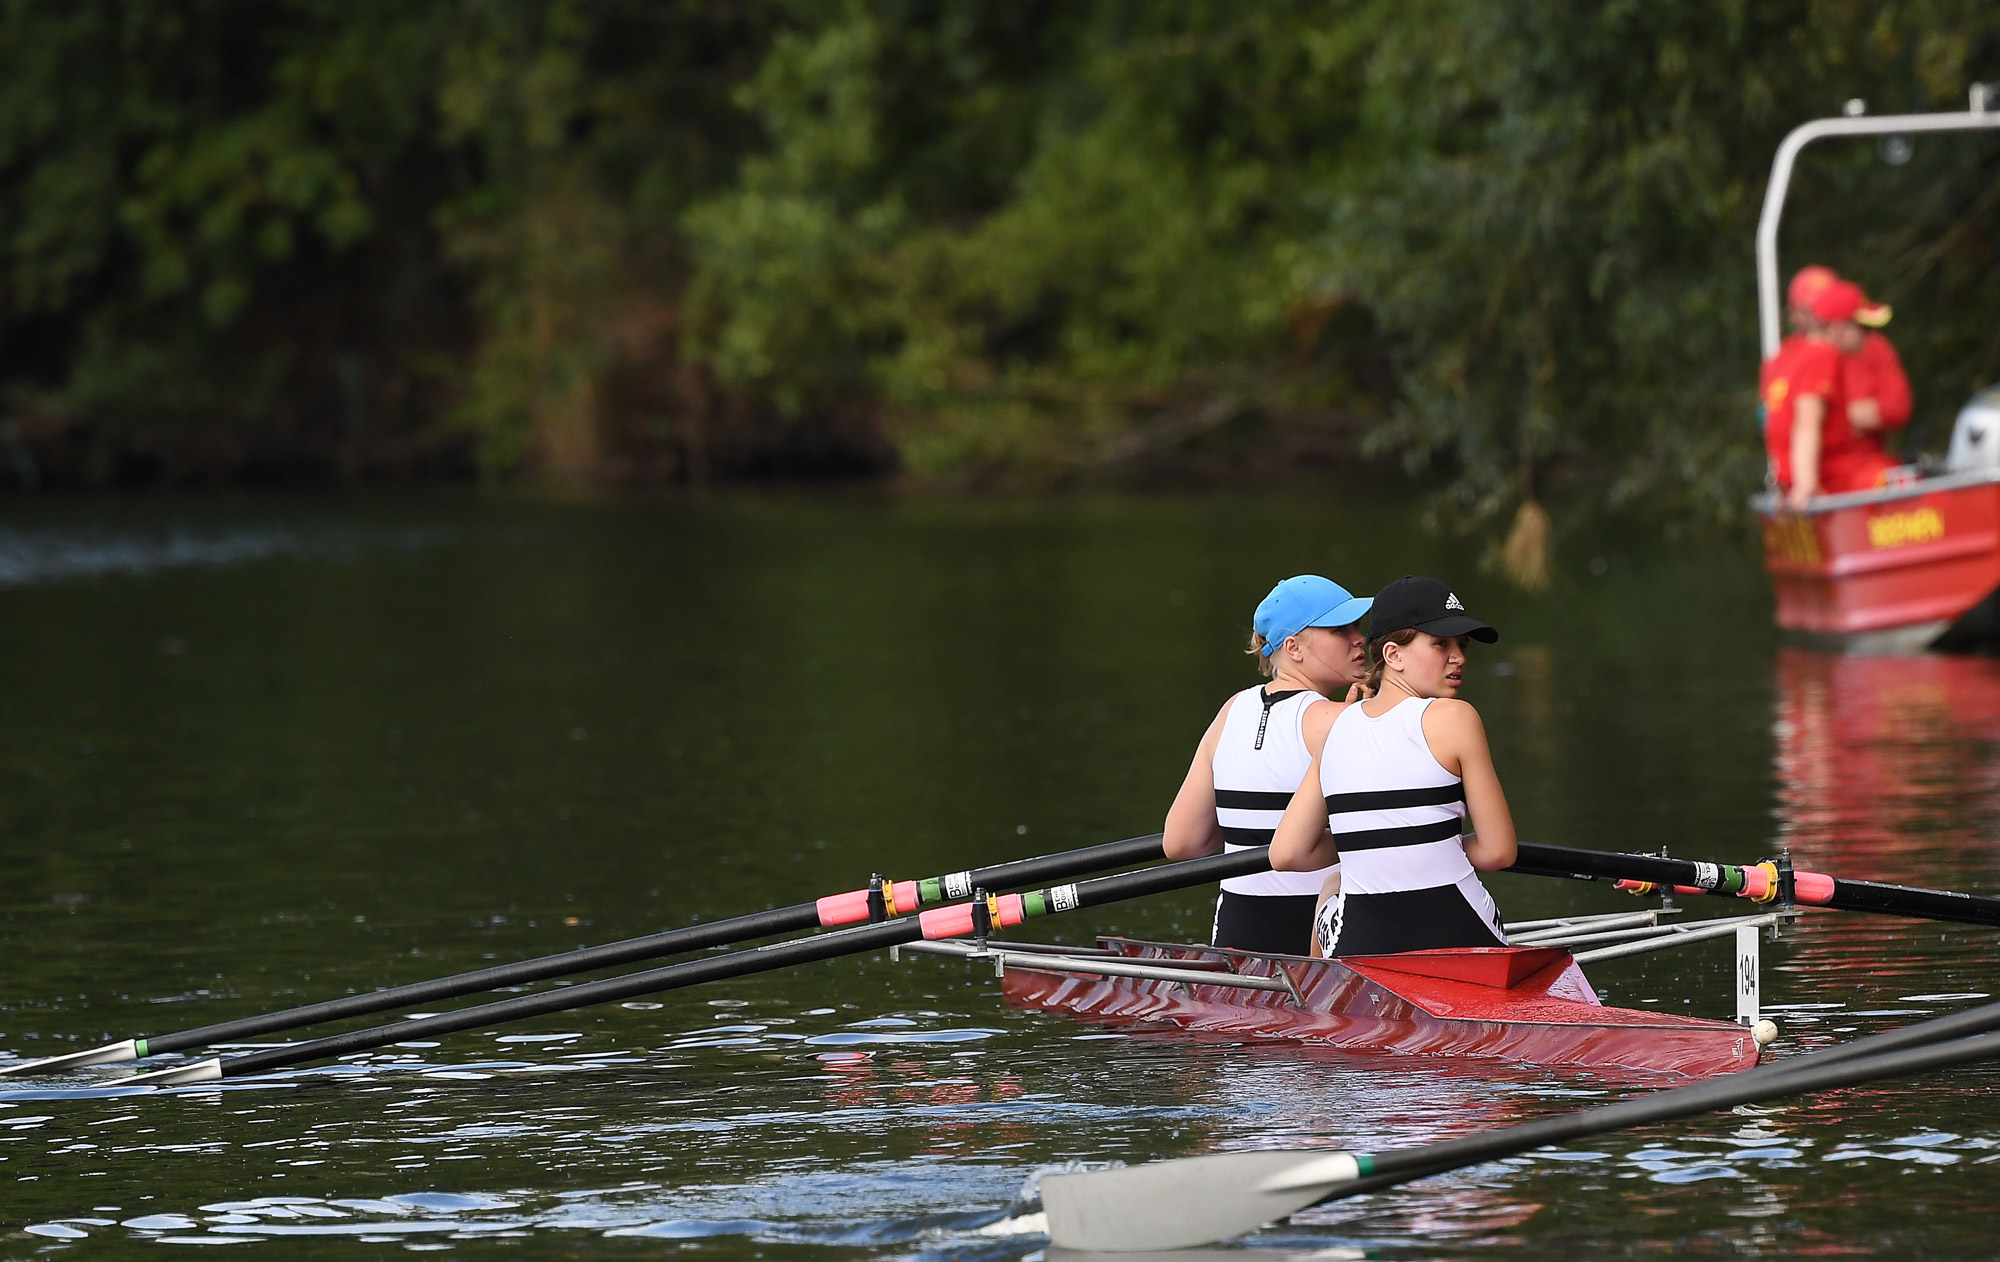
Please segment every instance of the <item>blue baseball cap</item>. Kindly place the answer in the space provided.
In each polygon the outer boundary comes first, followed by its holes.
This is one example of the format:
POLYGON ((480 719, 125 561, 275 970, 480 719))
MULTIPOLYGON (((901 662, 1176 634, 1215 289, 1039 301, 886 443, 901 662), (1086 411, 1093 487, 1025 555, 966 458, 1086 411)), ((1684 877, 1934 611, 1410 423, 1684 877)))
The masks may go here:
POLYGON ((1284 580, 1275 586, 1258 606, 1253 617, 1253 628, 1265 641, 1262 653, 1267 657, 1288 637, 1296 635, 1306 627, 1343 627, 1359 621, 1371 608, 1374 598, 1353 596, 1347 590, 1325 578, 1315 575, 1299 575, 1284 580))

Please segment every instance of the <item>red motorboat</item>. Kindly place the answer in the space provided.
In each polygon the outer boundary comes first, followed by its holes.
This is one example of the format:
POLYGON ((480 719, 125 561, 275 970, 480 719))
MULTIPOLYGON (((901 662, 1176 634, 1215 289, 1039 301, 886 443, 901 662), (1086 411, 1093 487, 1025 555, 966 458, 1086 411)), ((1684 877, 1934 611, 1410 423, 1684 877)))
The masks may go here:
MULTIPOLYGON (((1817 497, 1804 512, 1787 511, 1774 493, 1752 502, 1761 519, 1765 563, 1775 590, 1777 624, 1788 636, 1817 646, 1864 652, 1911 652, 1953 640, 1992 640, 2000 625, 2000 466, 2000 389, 1987 389, 1960 412, 1944 468, 1909 467, 1883 489, 1817 497)), ((1843 117, 1816 120, 1794 129, 1778 149, 1756 236, 1761 341, 1766 359, 1778 351, 1781 331, 1776 238, 1793 167, 1802 148, 1825 137, 1907 137, 1916 133, 2000 129, 2000 116, 1985 85, 1977 85, 1967 111, 1869 117, 1857 101, 1843 117)))
POLYGON ((1875 490, 1818 497, 1804 513, 1784 511, 1774 495, 1759 498, 1765 565, 1773 583, 1778 627, 1800 641, 1852 651, 1909 652, 1932 646, 1953 632, 1962 639, 1987 639, 1994 628, 1988 599, 2000 588, 2000 468, 1911 478, 1907 483, 1875 490))
POLYGON ((1291 1039, 1401 1057, 1477 1057, 1548 1066, 1642 1071, 1702 1077, 1751 1069, 1759 1059, 1759 1039, 1774 1036, 1776 1029, 1666 1013, 1603 1006, 1567 948, 1534 945, 1428 951, 1328 960, 1106 937, 1100 939, 1096 961, 1007 956, 1002 980, 1003 997, 1016 1006, 1064 1012, 1113 1023, 1145 1023, 1238 1036, 1291 1039), (1152 976, 1104 975, 1126 961, 1152 976))

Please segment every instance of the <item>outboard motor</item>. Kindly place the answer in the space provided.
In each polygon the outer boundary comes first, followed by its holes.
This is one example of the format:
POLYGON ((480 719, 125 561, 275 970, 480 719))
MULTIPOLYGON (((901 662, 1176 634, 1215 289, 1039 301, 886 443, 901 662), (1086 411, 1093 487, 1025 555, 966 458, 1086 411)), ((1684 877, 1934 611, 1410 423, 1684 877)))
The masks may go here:
POLYGON ((2000 385, 1981 390, 1961 411, 1956 419, 1947 457, 1947 472, 1952 473, 2000 470, 2000 385))

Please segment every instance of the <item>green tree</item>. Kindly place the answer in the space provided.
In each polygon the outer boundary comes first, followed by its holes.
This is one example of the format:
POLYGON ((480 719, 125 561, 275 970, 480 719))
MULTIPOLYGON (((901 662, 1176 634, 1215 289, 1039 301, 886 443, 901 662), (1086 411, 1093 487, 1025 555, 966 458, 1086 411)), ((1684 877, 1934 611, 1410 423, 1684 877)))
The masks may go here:
MULTIPOLYGON (((1365 442, 1441 488, 1439 517, 1485 529, 1513 513, 1532 544, 1539 498, 1727 519, 1759 480, 1751 232, 1773 149, 1788 127, 1859 95, 1879 110, 1957 108, 1971 79, 2000 79, 2000 9, 1966 0, 1694 0, 1690 4, 1345 0, 836 0, 447 0, 420 6, 373 0, 0 0, 0 446, 56 476, 86 481, 435 470, 689 479, 900 466, 925 479, 1145 470, 1205 450, 1272 467, 1365 442)), ((1913 162, 1889 167, 1867 145, 1815 151, 1803 167, 1785 257, 1833 262, 1903 308, 1896 330, 1933 423, 2000 366, 2000 264, 1994 250, 2000 140, 1920 142, 1913 162)))
MULTIPOLYGON (((1756 352, 1753 235, 1773 150, 1789 128, 1859 95, 1896 109, 1961 108, 1974 54, 2000 63, 2000 15, 1987 6, 1915 5, 1891 9, 1833 0, 1796 4, 1605 5, 1548 0, 1504 6, 1436 0, 1406 8, 1371 55, 1369 121, 1390 157, 1342 194, 1318 246, 1328 282, 1361 292, 1396 345, 1402 392, 1372 441, 1416 468, 1446 473, 1452 515, 1482 522, 1556 482, 1612 507, 1645 497, 1709 517, 1735 514, 1763 473, 1754 427, 1756 352)), ((1899 291, 1944 300, 1962 320, 1968 275, 1994 276, 1989 215, 2000 180, 2000 146, 1972 139, 1925 171, 1890 176, 1864 147, 1815 155, 1785 235, 1791 266, 1821 256, 1899 291), (1915 244, 1952 219, 1960 220, 1953 278, 1942 291, 1911 269, 1915 244), (1964 215, 1986 207, 1987 244, 1975 245, 1964 215), (1927 210, 1918 223, 1897 222, 1911 202, 1927 210)), ((1926 347, 1912 366, 1962 384, 1970 363, 1947 375, 1926 347)), ((1999 314, 1990 285, 1983 311, 1960 327, 1991 328, 1999 314)), ((2000 372, 1990 349, 1979 372, 2000 372)))

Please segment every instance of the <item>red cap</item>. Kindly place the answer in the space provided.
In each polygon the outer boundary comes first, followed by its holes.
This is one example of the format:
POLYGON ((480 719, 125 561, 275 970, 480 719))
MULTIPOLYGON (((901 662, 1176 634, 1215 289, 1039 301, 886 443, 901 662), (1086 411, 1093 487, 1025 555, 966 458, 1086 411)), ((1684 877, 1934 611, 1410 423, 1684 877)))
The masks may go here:
POLYGON ((1797 272, 1790 282, 1787 293, 1788 302, 1795 307, 1809 310, 1816 296, 1828 286, 1839 281, 1839 276, 1833 269, 1820 265, 1810 265, 1797 272))
POLYGON ((1824 323, 1836 323, 1850 320, 1873 327, 1880 327, 1888 322, 1891 312, 1888 306, 1870 303, 1862 289, 1854 283, 1843 280, 1836 280, 1821 289, 1810 299, 1809 308, 1814 318, 1824 323))

